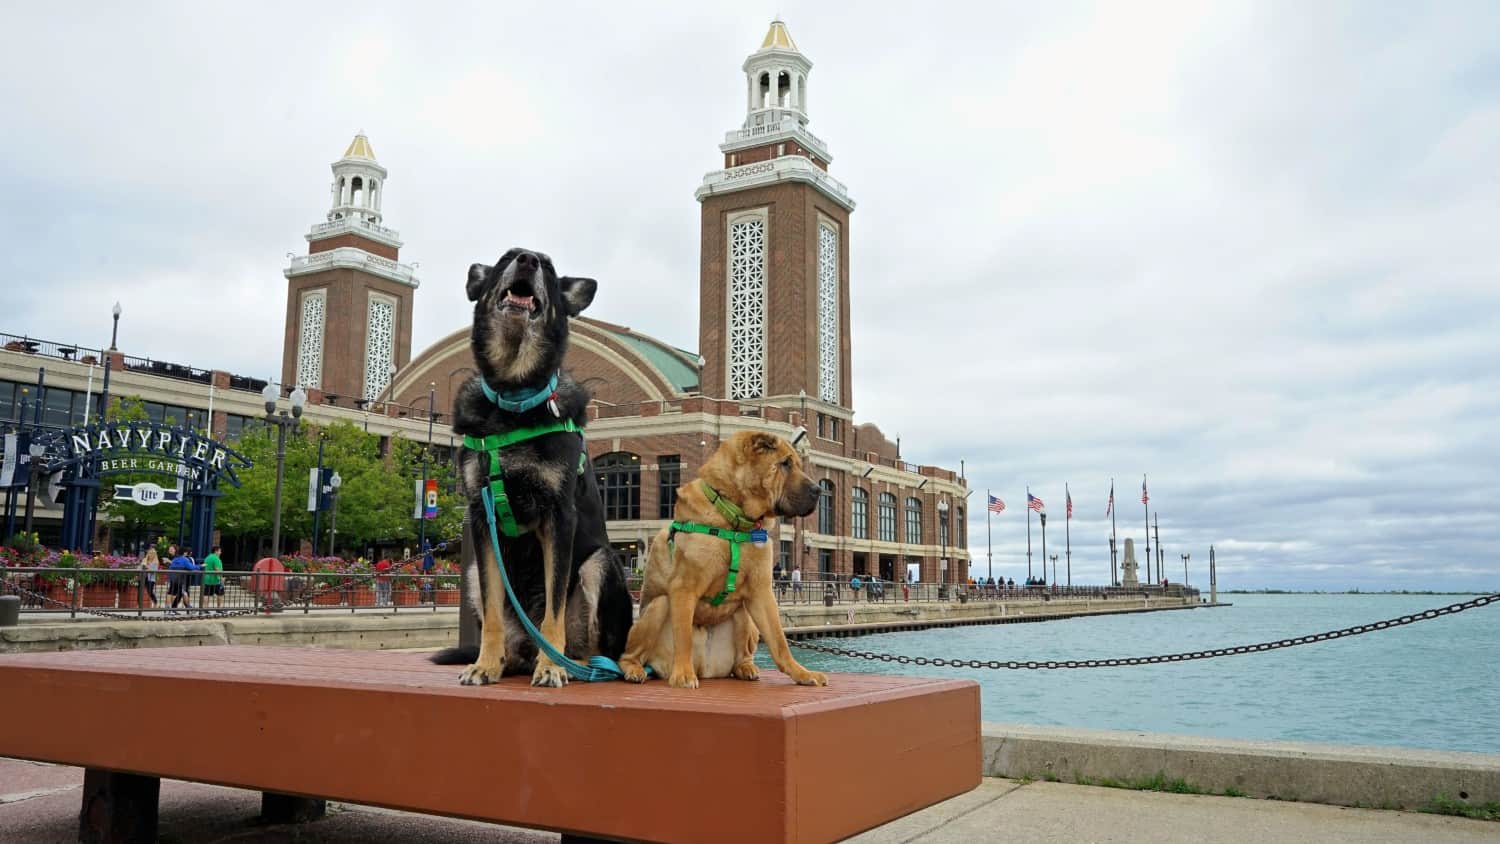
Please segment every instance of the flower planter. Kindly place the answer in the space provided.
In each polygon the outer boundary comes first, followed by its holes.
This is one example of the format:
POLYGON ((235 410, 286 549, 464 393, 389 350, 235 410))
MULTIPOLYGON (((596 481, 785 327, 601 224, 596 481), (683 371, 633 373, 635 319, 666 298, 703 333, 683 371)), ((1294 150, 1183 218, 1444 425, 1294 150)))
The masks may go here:
POLYGON ((311 603, 316 606, 336 606, 341 604, 343 597, 342 592, 334 588, 329 588, 322 591, 314 593, 311 603))
POLYGON ((436 603, 440 606, 456 606, 459 602, 459 590, 456 588, 441 588, 436 591, 436 603))
POLYGON ((92 584, 83 587, 80 591, 80 606, 98 608, 115 607, 118 593, 114 585, 92 584))
POLYGON ((414 606, 419 604, 420 600, 420 591, 412 589, 392 590, 392 600, 395 606, 414 606))
POLYGON ((62 584, 49 584, 46 588, 45 593, 46 597, 52 601, 58 602, 46 604, 48 609, 55 609, 70 606, 71 602, 71 594, 68 588, 62 584))
POLYGON ((366 585, 354 587, 348 594, 350 606, 359 607, 367 607, 375 605, 375 594, 372 587, 366 585))
POLYGON ((144 599, 149 605, 149 599, 144 594, 136 585, 120 586, 118 596, 118 607, 122 609, 136 609, 140 607, 144 599))

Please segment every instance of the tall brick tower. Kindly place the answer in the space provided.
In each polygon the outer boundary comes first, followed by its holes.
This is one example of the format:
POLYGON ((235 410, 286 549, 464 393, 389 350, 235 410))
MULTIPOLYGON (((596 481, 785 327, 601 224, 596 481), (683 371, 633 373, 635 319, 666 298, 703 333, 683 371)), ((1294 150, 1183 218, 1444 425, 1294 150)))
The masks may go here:
POLYGON ((361 130, 332 168, 331 207, 324 222, 315 224, 305 237, 309 244, 307 256, 293 258, 284 275, 289 280, 281 382, 286 386, 299 385, 345 401, 376 398, 388 385, 395 370, 410 360, 413 295, 419 284, 411 266, 398 263, 399 233, 381 225, 387 170, 376 161, 371 145, 361 130))
POLYGON ((848 224, 854 205, 845 187, 826 172, 831 158, 823 141, 807 130, 809 61, 798 49, 783 22, 775 20, 758 48, 743 64, 747 89, 747 116, 741 128, 727 133, 722 145, 725 169, 708 173, 695 195, 701 204, 700 354, 704 357, 702 392, 708 396, 791 407, 811 403, 823 411, 847 418, 852 404, 850 377, 848 224))

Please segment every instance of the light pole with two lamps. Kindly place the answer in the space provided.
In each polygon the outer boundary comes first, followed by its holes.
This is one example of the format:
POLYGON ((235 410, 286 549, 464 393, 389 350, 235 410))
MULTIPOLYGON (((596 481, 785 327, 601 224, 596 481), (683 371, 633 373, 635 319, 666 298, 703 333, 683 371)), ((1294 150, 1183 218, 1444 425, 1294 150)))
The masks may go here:
POLYGON ((290 394, 291 411, 279 410, 280 389, 276 384, 268 383, 262 392, 267 424, 276 425, 277 431, 276 475, 273 517, 272 556, 279 557, 282 504, 282 493, 287 431, 299 426, 308 395, 299 385, 290 394))
POLYGON ((1183 561, 1184 569, 1183 588, 1186 589, 1188 580, 1188 562, 1191 556, 1190 553, 1185 553, 1181 555, 1183 561))

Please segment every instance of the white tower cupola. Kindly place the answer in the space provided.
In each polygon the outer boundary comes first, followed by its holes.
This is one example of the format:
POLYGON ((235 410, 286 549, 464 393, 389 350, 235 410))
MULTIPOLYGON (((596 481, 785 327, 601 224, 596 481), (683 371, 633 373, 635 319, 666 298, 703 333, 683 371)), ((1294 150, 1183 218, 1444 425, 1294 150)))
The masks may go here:
POLYGON ((376 160, 370 144, 362 129, 349 145, 342 158, 333 164, 332 205, 327 217, 329 222, 347 219, 361 220, 379 225, 381 218, 380 210, 386 171, 376 160))
POLYGON ((745 127, 779 124, 788 118, 803 125, 807 124, 807 77, 813 63, 800 53, 783 22, 775 19, 771 25, 759 50, 749 56, 743 66, 747 78, 748 112, 745 127))

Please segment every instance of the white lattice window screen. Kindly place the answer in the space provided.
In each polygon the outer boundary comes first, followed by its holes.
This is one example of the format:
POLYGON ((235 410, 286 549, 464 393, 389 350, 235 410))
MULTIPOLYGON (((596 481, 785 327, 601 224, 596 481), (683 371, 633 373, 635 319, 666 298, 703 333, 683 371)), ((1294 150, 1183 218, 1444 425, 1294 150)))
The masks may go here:
POLYGON ((765 234, 766 224, 764 218, 751 218, 732 223, 730 231, 728 366, 729 398, 737 400, 763 397, 765 390, 765 234))
POLYGON ((320 389, 326 307, 326 293, 322 290, 303 295, 301 307, 299 339, 297 352, 296 383, 307 388, 320 389))
POLYGON ((368 314, 364 399, 373 400, 390 384, 394 347, 394 327, 396 306, 393 300, 372 295, 369 299, 368 314))
POLYGON ((823 400, 837 405, 840 401, 839 378, 839 309, 838 234, 834 228, 826 224, 819 225, 818 277, 819 396, 823 400))

